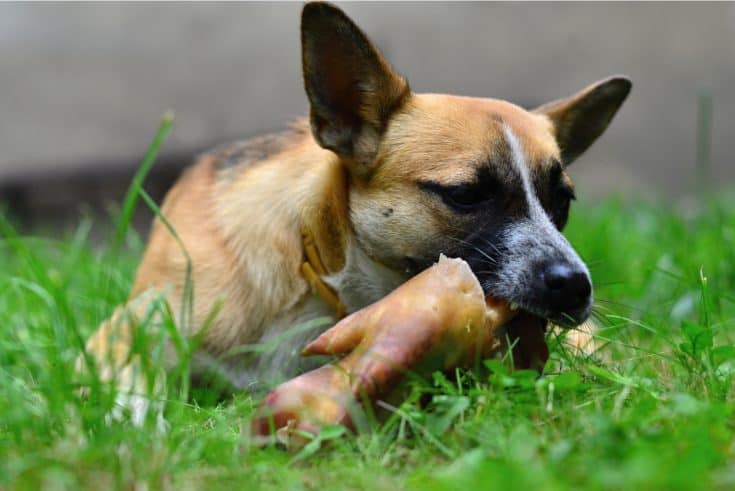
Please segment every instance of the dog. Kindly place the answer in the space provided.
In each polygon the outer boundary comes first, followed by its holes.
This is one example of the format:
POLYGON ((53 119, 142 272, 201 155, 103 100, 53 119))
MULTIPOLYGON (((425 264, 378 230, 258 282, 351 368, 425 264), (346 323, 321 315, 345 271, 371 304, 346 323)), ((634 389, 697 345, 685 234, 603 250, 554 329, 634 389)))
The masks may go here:
MULTIPOLYGON (((575 193, 565 169, 601 135, 630 92, 632 82, 618 75, 596 83, 571 96, 528 111, 504 100, 415 92, 344 12, 329 3, 313 2, 302 7, 301 28, 303 81, 310 105, 309 117, 297 121, 286 131, 216 148, 200 156, 168 193, 161 208, 165 220, 156 218, 128 302, 99 327, 87 343, 87 354, 77 361, 80 371, 93 366, 103 380, 116 379, 136 422, 141 423, 148 407, 142 375, 145 353, 133 352, 134 338, 141 322, 150 328, 164 324, 164 312, 169 312, 180 339, 198 339, 192 367, 193 375, 215 368, 235 387, 245 389, 269 384, 274 376, 290 377, 306 369, 298 354, 303 345, 328 325, 312 323, 326 316, 337 318, 375 302, 444 255, 466 259, 487 294, 500 298, 546 322, 576 326, 588 318, 594 298, 588 268, 562 234, 575 193), (246 357, 237 347, 273 345, 271 352, 246 357), (150 310, 156 299, 165 301, 166 309, 150 310), (293 335, 288 335, 295 326, 308 326, 293 335)), ((164 357, 171 367, 181 355, 169 341, 164 357)))

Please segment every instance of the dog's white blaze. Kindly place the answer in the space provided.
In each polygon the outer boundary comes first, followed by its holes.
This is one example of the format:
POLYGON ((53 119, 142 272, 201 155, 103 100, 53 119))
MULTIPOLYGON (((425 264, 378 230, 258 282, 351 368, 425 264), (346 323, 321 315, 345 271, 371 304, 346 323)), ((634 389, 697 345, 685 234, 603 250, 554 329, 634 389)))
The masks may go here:
POLYGON ((527 163, 520 142, 509 126, 504 125, 504 134, 507 142, 511 150, 512 156, 512 163, 520 175, 527 202, 532 213, 536 212, 536 208, 540 206, 533 190, 528 171, 527 163))
POLYGON ((529 217, 536 225, 541 227, 542 229, 560 250, 576 258, 576 254, 573 250, 563 238, 551 221, 539 201, 533 186, 529 173, 528 163, 520 142, 509 126, 504 125, 504 134, 511 150, 513 164, 520 175, 529 211, 529 217))
POLYGON ((537 197, 530 177, 528 164, 520 142, 509 126, 504 125, 504 133, 511 150, 513 164, 521 178, 529 210, 529 214, 532 219, 536 220, 540 219, 544 226, 549 226, 555 233, 556 230, 541 205, 537 197))
POLYGON ((504 134, 511 151, 513 164, 520 175, 529 211, 529 217, 535 227, 539 227, 551 244, 560 251, 572 263, 576 263, 589 277, 589 273, 584 263, 576 252, 553 224, 538 199, 530 176, 528 163, 520 141, 508 125, 504 125, 504 134))

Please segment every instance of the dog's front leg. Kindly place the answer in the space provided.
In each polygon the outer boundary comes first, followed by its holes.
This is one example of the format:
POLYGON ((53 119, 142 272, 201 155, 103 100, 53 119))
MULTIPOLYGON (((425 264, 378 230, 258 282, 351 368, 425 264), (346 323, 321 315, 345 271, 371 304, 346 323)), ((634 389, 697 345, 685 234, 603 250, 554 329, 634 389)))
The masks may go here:
MULTIPOLYGON (((143 426, 148 413, 151 409, 155 414, 159 430, 165 430, 165 422, 163 418, 165 382, 165 368, 170 361, 172 351, 166 342, 159 342, 163 317, 159 309, 155 307, 158 298, 154 292, 146 292, 124 306, 119 307, 108 320, 104 321, 86 343, 85 354, 80 354, 75 363, 75 368, 81 378, 95 376, 100 383, 114 383, 117 392, 115 406, 107 419, 123 420, 127 417, 135 426, 143 426), (153 355, 157 350, 162 354, 158 357, 153 355)), ((87 393, 91 384, 87 383, 82 392, 87 393)))

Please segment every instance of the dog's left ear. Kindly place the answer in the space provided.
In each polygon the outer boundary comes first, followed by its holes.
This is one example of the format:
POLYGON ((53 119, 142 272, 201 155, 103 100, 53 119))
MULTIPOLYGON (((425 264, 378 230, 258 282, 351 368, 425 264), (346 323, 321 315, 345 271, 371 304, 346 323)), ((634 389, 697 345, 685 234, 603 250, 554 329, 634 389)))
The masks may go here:
POLYGON ((571 97, 546 104, 534 110, 549 117, 554 125, 556 138, 561 150, 561 156, 564 166, 568 165, 586 150, 604 131, 630 92, 632 85, 631 81, 625 77, 612 77, 605 80, 600 81, 584 89, 571 97))
POLYGON ((395 72, 361 30, 339 9, 331 4, 320 2, 310 2, 303 7, 301 23, 302 59, 305 88, 311 105, 310 116, 312 131, 319 145, 333 151, 352 164, 350 169, 359 173, 367 173, 373 164, 383 132, 391 116, 409 96, 410 90, 406 80, 395 72))

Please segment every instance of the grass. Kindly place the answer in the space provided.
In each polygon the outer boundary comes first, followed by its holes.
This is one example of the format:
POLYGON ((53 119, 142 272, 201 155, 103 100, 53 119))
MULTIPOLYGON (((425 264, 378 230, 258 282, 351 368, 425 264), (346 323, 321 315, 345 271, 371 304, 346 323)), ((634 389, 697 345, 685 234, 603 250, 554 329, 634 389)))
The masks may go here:
POLYGON ((253 448, 244 430, 258 398, 244 393, 218 401, 206 392, 181 390, 181 384, 171 384, 166 413, 171 429, 164 435, 157 434, 154 420, 139 428, 105 418, 114 402, 114 388, 98 382, 92 399, 80 399, 72 366, 86 336, 125 299, 144 241, 126 226, 143 178, 128 196, 107 249, 88 244, 92 221, 83 219, 74 233, 61 240, 17 235, 6 220, 0 221, 0 369, 0 489, 460 489, 732 489, 735 484, 735 428, 733 424, 733 375, 735 371, 735 203, 724 195, 690 211, 655 204, 613 199, 591 206, 582 201, 573 211, 567 235, 590 265, 596 286, 600 350, 594 357, 575 356, 551 337, 552 355, 544 376, 508 371, 502 363, 492 363, 490 375, 463 373, 416 382, 412 396, 385 425, 369 434, 344 437, 333 429, 303 453, 293 456, 275 448, 253 448), (413 401, 428 393, 429 404, 421 408, 413 401))

